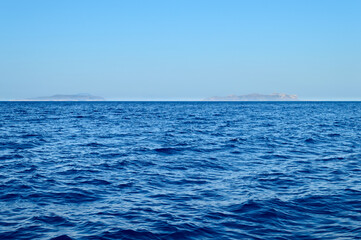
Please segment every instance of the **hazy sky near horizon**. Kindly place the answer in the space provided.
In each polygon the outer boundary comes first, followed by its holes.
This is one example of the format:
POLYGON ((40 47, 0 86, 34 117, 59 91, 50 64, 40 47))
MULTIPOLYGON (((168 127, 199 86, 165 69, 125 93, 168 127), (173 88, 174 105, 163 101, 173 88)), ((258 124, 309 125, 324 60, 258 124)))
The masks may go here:
POLYGON ((306 0, 300 1, 278 0, 199 0, 165 1, 77 0, 50 1, 46 0, 2 0, 0 4, 0 100, 64 94, 89 93, 111 99, 131 100, 162 99, 201 99, 205 97, 236 94, 285 92, 298 95, 301 99, 361 100, 361 0, 306 0))

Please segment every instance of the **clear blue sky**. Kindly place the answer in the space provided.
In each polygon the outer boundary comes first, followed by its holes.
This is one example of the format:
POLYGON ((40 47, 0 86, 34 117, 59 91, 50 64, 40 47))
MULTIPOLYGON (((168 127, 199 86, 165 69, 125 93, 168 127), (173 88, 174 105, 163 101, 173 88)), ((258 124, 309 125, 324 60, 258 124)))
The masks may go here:
POLYGON ((361 99, 361 0, 304 0, 300 1, 280 0, 178 0, 151 1, 123 0, 62 0, 58 1, 42 0, 1 0, 0 5, 0 100, 52 95, 58 93, 66 94, 89 93, 112 99, 200 99, 211 96, 237 94, 282 92, 299 95, 302 99, 361 99))

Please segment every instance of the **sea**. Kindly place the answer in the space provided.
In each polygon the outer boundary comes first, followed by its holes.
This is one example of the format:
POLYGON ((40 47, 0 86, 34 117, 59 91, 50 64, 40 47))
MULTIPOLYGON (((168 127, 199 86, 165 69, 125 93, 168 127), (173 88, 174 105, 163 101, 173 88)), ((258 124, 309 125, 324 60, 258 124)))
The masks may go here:
POLYGON ((88 240, 96 239, 273 239, 361 239, 361 102, 0 102, 0 239, 88 240))

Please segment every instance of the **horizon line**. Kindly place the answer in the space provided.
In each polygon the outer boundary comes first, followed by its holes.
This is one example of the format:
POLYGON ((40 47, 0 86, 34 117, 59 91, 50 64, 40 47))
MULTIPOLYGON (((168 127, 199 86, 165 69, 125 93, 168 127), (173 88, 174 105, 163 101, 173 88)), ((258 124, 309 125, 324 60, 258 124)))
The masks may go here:
POLYGON ((294 103, 301 102, 361 102, 361 99, 356 100, 355 98, 354 100, 348 99, 349 100, 343 99, 332 99, 334 100, 328 99, 312 99, 292 100, 211 100, 193 99, 189 100, 183 99, 176 99, 178 100, 170 99, 146 99, 148 100, 140 99, 120 99, 98 100, 83 100, 85 101, 79 100, 15 100, 11 99, 9 100, 0 100, 0 102, 296 102, 294 103))

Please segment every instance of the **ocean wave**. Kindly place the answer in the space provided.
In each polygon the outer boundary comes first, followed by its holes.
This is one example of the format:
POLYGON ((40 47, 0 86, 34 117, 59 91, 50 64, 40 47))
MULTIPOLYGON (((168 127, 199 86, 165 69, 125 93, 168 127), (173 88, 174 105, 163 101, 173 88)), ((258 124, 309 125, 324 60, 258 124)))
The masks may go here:
POLYGON ((0 103, 1 130, 0 135, 0 239, 86 240, 91 239, 312 239, 361 239, 361 206, 360 155, 361 103, 314 103, 308 102, 286 103, 189 103, 155 102, 60 103, 0 103))

